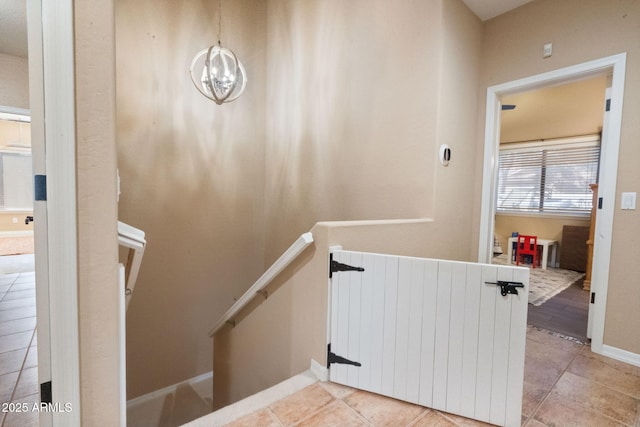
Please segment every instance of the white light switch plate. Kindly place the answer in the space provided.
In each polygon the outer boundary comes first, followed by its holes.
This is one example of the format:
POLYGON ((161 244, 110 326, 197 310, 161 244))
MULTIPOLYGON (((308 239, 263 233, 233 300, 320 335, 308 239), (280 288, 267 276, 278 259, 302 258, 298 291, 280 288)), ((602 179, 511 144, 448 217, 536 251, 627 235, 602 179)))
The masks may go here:
POLYGON ((621 209, 626 210, 635 210, 636 208, 636 192, 623 192, 621 195, 621 209))

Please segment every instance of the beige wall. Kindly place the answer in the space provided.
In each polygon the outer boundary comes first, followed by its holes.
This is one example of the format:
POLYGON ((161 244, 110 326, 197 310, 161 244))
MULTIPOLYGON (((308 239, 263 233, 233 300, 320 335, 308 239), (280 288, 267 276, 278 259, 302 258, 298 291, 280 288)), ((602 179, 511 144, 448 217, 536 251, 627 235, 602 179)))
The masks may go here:
POLYGON ((75 59, 77 207, 79 332, 82 425, 118 425, 120 408, 119 355, 120 346, 118 322, 120 293, 122 289, 118 287, 116 179, 115 114, 115 70, 112 62, 115 55, 114 34, 114 1, 91 0, 75 3, 74 12, 75 59))
POLYGON ((29 109, 28 61, 26 58, 0 53, 0 106, 14 107, 15 108, 29 109))
MULTIPOLYGON (((471 209, 459 208, 472 202, 477 74, 482 25, 460 1, 430 1, 399 5, 385 1, 290 1, 268 2, 267 102, 270 106, 267 123, 266 184, 267 264, 275 259, 294 237, 320 220, 358 220, 432 217, 444 224, 440 229, 447 240, 467 239, 471 229, 471 209), (439 165, 437 156, 440 143, 448 143, 453 149, 453 160, 447 169, 439 165)), ((458 247, 457 259, 470 257, 467 246, 458 247)))
POLYGON ((122 192, 119 205, 120 220, 146 231, 147 246, 135 290, 127 313, 128 395, 129 399, 212 370, 211 340, 207 333, 211 326, 263 272, 263 197, 265 128, 265 35, 266 3, 247 0, 224 2, 222 44, 234 50, 247 69, 248 83, 244 94, 233 103, 219 106, 202 96, 192 84, 188 71, 193 55, 217 41, 217 3, 208 1, 177 2, 170 0, 116 0, 117 129, 118 161, 122 192))
POLYGON ((22 212, 18 212, 0 213, 0 232, 7 231, 15 232, 16 231, 20 232, 23 231, 33 232, 33 223, 25 224, 25 217, 28 215, 32 215, 32 211, 26 211, 22 212))
MULTIPOLYGON (((640 104, 634 101, 640 97, 640 45, 637 41, 640 22, 640 3, 628 0, 613 3, 596 0, 566 0, 561 2, 550 0, 538 0, 489 21, 485 25, 480 93, 484 95, 489 86, 627 51, 627 63, 617 186, 616 194, 604 195, 606 203, 616 203, 605 328, 604 344, 640 354, 640 340, 636 334, 629 334, 628 331, 640 329, 640 318, 637 314, 637 302, 640 298, 640 288, 636 285, 640 270, 640 265, 633 258, 639 248, 637 239, 633 237, 640 232, 640 219, 638 211, 623 211, 619 209, 620 191, 638 191, 640 172, 637 167, 640 149, 636 142, 640 133, 640 122, 635 119, 640 113, 640 104), (553 57, 542 59, 542 46, 549 41, 554 44, 553 57)), ((482 171, 482 146, 484 126, 480 126, 478 134, 476 201, 478 208, 482 171)), ((478 120, 483 122, 485 111, 481 107, 478 120)))

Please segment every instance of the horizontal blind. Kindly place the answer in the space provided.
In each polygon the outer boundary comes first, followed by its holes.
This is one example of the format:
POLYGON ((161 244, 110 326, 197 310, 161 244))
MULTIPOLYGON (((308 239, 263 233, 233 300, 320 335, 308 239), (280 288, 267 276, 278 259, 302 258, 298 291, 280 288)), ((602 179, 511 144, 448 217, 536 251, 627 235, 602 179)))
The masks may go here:
POLYGON ((518 149, 515 143, 513 148, 501 150, 499 158, 499 176, 497 206, 497 212, 544 213, 551 213, 575 215, 589 214, 592 207, 592 195, 589 185, 597 181, 600 151, 599 144, 578 144, 574 147, 566 145, 546 145, 536 148, 518 149))

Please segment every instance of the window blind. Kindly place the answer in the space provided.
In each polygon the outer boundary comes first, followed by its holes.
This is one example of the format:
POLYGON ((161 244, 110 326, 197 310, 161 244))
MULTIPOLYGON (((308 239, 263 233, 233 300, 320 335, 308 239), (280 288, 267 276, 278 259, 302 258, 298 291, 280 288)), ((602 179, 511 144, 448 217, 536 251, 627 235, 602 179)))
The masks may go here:
POLYGON ((567 144, 551 144, 547 141, 539 146, 529 143, 525 145, 512 144, 507 148, 500 150, 497 207, 497 212, 542 213, 577 215, 588 215, 592 207, 592 195, 589 185, 597 182, 600 152, 599 140, 591 143, 567 144))
POLYGON ((34 197, 31 154, 20 154, 0 152, 0 210, 32 210, 34 197))

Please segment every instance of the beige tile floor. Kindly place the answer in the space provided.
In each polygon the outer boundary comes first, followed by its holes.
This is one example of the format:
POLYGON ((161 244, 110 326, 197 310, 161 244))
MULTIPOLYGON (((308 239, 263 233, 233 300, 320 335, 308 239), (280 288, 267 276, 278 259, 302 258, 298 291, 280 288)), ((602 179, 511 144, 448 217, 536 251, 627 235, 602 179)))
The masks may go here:
MULTIPOLYGON (((578 426, 582 427, 621 426, 640 427, 640 368, 591 353, 588 346, 530 327, 527 336, 522 424, 529 427, 552 426, 578 426)), ((394 426, 481 426, 486 424, 330 383, 315 383, 292 395, 228 424, 235 427, 246 426, 394 426)))

